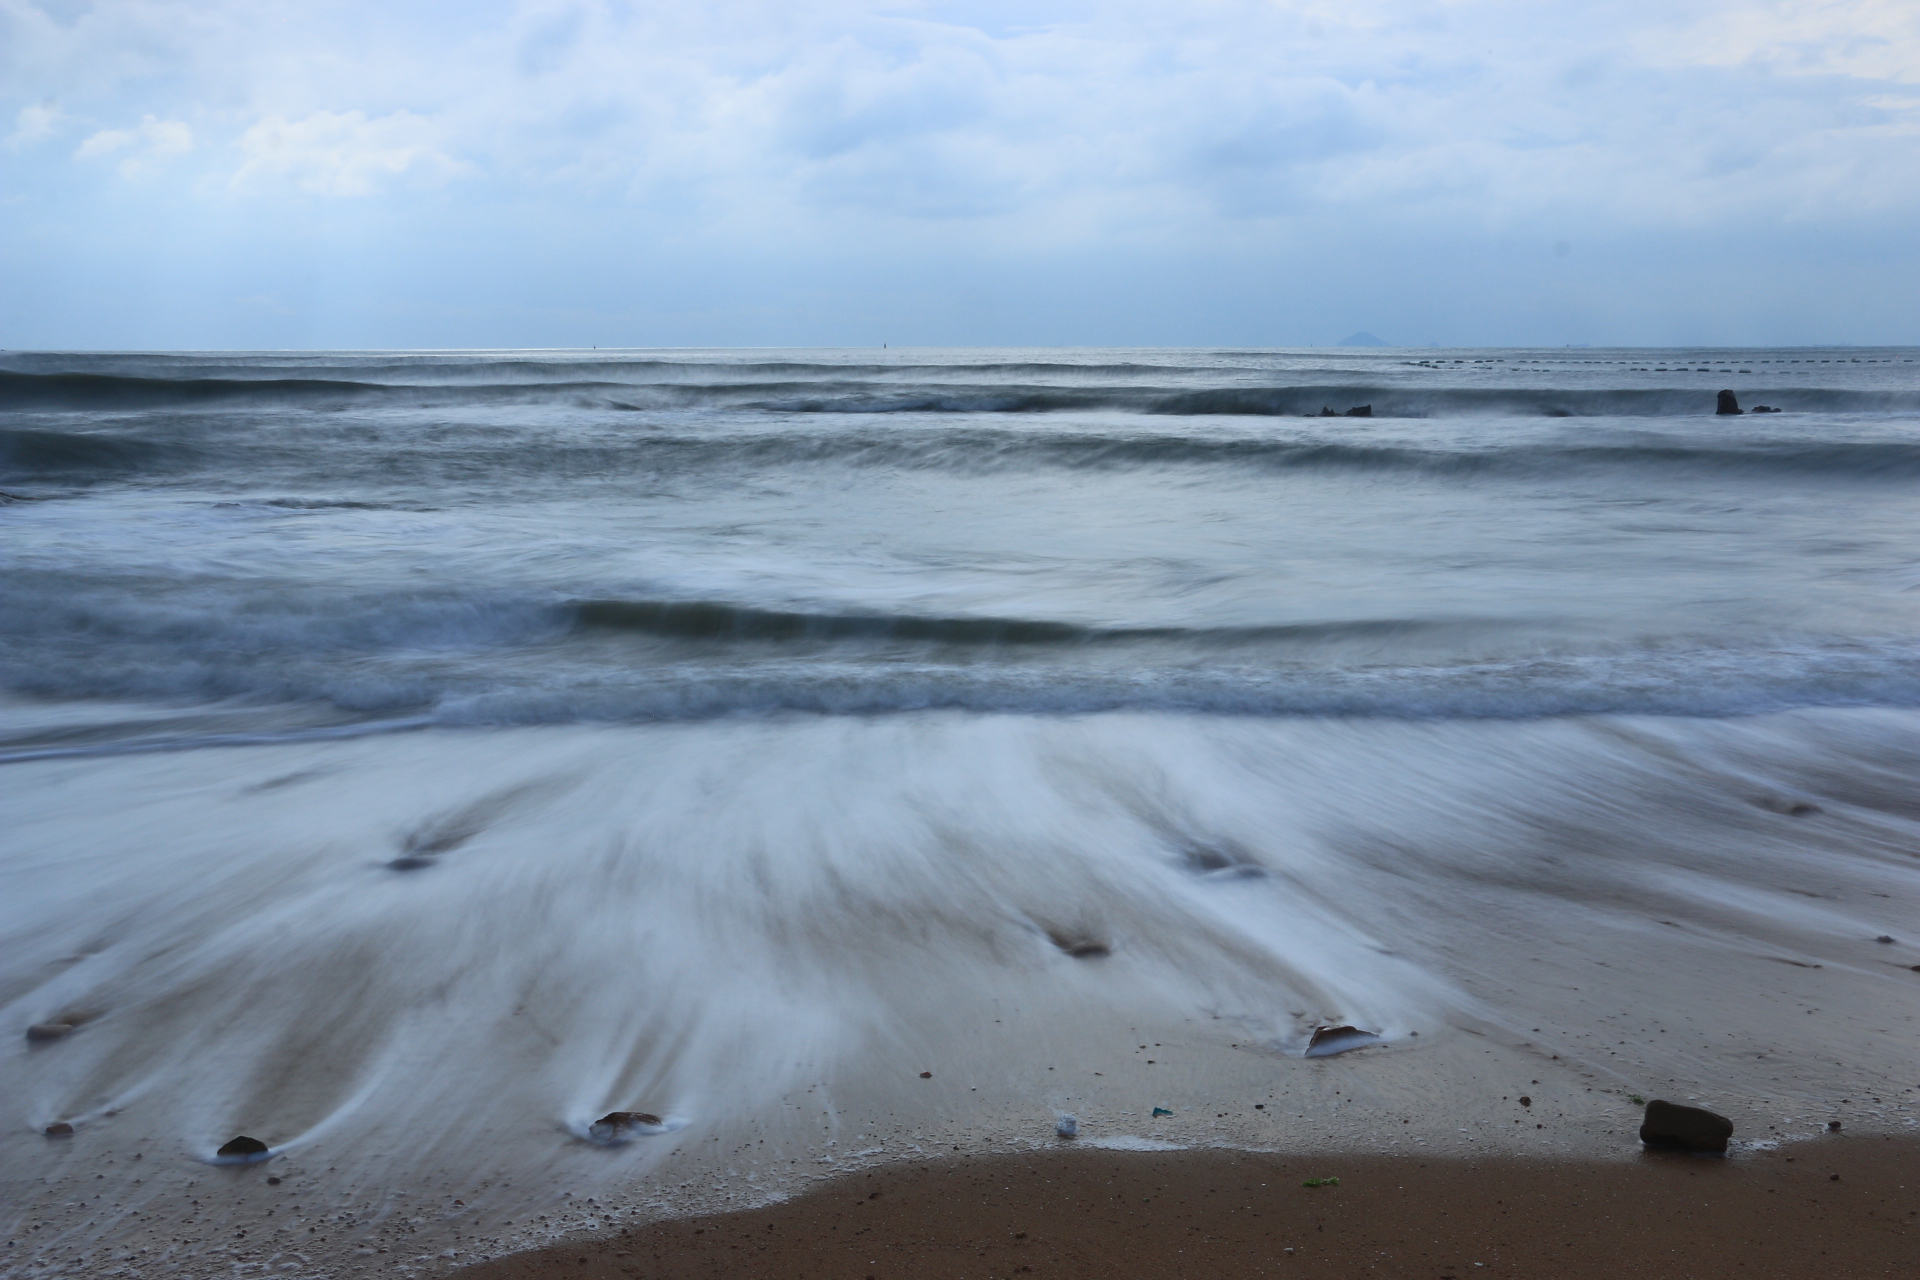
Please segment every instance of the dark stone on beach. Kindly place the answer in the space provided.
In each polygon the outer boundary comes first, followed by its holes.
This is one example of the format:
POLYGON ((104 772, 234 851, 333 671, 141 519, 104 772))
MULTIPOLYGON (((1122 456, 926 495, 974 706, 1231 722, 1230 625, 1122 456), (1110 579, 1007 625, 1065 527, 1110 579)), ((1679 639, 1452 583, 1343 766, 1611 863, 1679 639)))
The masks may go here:
POLYGON ((1887 944, 1892 944, 1896 941, 1891 935, 1881 935, 1875 938, 1876 943, 1887 944))
POLYGON ((424 869, 434 865, 433 857, 414 854, 405 854, 390 861, 386 864, 389 869, 404 871, 424 869))
POLYGON ((75 1132, 74 1126, 68 1122, 63 1121, 50 1124, 42 1131, 46 1137, 66 1137, 73 1136, 75 1132))
POLYGON ((1336 1026, 1323 1026, 1314 1032, 1305 1053, 1305 1057, 1318 1057, 1329 1056, 1365 1047, 1378 1042, 1380 1038, 1379 1034, 1343 1024, 1336 1026))
POLYGON ((1839 1131, 1842 1127, 1842 1122, 1836 1120, 1828 1121, 1827 1127, 1829 1131, 1839 1131))
POLYGON ((26 1039, 30 1042, 40 1043, 49 1042, 63 1038, 75 1030, 72 1024, 62 1022, 31 1024, 26 1030, 26 1039))
POLYGON ((1349 408, 1346 412, 1344 416, 1349 417, 1369 417, 1373 416, 1371 404, 1349 408))
POLYGON ((1740 408, 1735 393, 1731 390, 1722 390, 1718 393, 1716 415, 1739 415, 1743 412, 1740 408))
POLYGON ((269 1153, 269 1146, 257 1139, 242 1135, 234 1138, 219 1148, 215 1155, 223 1158, 248 1157, 263 1155, 269 1153))
POLYGON ((1733 1131, 1732 1121, 1705 1109, 1657 1100, 1648 1103, 1639 1135, 1642 1142, 1650 1147, 1724 1154, 1733 1131))
POLYGON ((928 1079, 932 1078, 933 1074, 931 1071, 924 1071, 920 1073, 919 1079, 928 1079))
POLYGON ((659 1117, 650 1113, 622 1112, 618 1111, 609 1113, 588 1127, 590 1136, 601 1141, 609 1141, 630 1136, 633 1130, 642 1126, 659 1127, 662 1123, 659 1117))
POLYGON ((1098 958, 1108 956, 1111 949, 1106 943, 1084 934, 1055 930, 1049 930, 1047 937, 1058 949, 1067 955, 1076 958, 1098 958))
POLYGON ((1531 1100, 1530 1096, 1522 1095, 1518 1100, 1521 1105, 1525 1107, 1531 1107, 1531 1100))

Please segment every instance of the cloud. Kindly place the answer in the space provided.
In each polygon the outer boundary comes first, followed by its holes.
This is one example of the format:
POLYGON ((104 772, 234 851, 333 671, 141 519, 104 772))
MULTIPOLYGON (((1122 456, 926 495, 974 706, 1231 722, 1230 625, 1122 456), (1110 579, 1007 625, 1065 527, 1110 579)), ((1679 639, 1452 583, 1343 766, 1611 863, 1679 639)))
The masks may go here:
POLYGON ((1750 65, 1785 75, 1821 75, 1912 83, 1920 82, 1920 9, 1907 0, 1804 0, 1794 3, 1720 5, 1688 21, 1650 31, 1643 47, 1650 60, 1728 66, 1750 65))
MULTIPOLYGON (((253 236, 304 234, 303 210, 332 208, 370 238, 412 219, 496 244, 495 224, 592 226, 561 245, 531 233, 558 278, 594 276, 599 260, 645 245, 727 272, 745 245, 805 272, 886 252, 923 264, 1036 257, 1098 264, 1210 254, 1376 268, 1376 250, 1331 246, 1532 244, 1546 261, 1601 270, 1612 245, 1666 245, 1695 265, 1788 236, 1836 257, 1920 218, 1920 7, 1907 0, 1604 0, 1575 8, 1509 0, 720 0, 681 6, 650 0, 286 0, 93 0, 84 6, 0 0, 0 110, 16 112, 11 146, 27 168, 66 157, 41 143, 84 120, 97 129, 77 153, 142 178, 141 199, 197 201, 253 236)), ((31 178, 42 204, 74 179, 49 167, 31 178)))
POLYGON ((236 142, 243 161, 232 179, 236 187, 255 190, 288 181, 306 191, 323 195, 353 197, 370 195, 401 178, 423 185, 437 185, 466 171, 467 167, 441 150, 442 128, 433 120, 400 110, 371 120, 361 111, 336 112, 318 111, 296 121, 273 115, 251 126, 236 142))
POLYGON ((48 100, 21 108, 17 113, 15 127, 2 144, 9 150, 17 150, 37 143, 53 135, 62 116, 55 102, 48 100))
MULTIPOLYGON (((1476 206, 1489 224, 1557 205, 1642 224, 1770 203, 1802 166, 1817 172, 1814 199, 1853 209, 1920 198, 1920 181, 1833 160, 1912 120, 1892 92, 1920 77, 1920 9, 1902 0, 1617 3, 1571 12, 1502 0, 1352 0, 1342 3, 1199 0, 1178 7, 1128 0, 1022 7, 1016 26, 1004 4, 715 1, 692 7, 567 0, 383 8, 355 0, 264 8, 234 0, 102 0, 68 25, 21 0, 6 0, 24 48, 8 68, 24 86, 109 100, 128 93, 218 139, 235 189, 262 193, 280 184, 335 198, 433 186, 463 175, 633 202, 710 221, 766 214, 946 220, 1016 218, 1081 234, 1089 225, 1331 216, 1392 205, 1458 214, 1476 206)), ((94 135, 87 156, 134 145, 124 128, 94 135)), ((16 137, 43 127, 24 107, 16 137)))
POLYGON ((154 175, 170 160, 192 151, 194 146, 193 132, 187 124, 178 120, 162 120, 148 113, 135 128, 99 131, 86 138, 74 153, 74 159, 86 161, 109 156, 120 156, 119 171, 128 179, 154 175))

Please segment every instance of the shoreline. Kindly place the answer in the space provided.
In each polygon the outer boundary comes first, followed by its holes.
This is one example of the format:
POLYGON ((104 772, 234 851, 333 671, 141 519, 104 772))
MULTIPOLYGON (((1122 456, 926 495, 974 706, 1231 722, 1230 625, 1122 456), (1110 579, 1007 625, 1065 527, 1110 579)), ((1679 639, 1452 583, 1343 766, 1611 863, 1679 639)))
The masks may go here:
POLYGON ((804 1200, 836 1179, 952 1160, 1049 1159, 1062 1116, 1077 1118, 1079 1157, 1127 1162, 1150 1150, 1308 1152, 1330 1161, 1536 1162, 1566 1168, 1633 1150, 1639 1096, 1703 1105, 1734 1121, 1738 1164, 1773 1145, 1915 1131, 1911 776, 1920 769, 1920 724, 1911 712, 1853 711, 1728 723, 1625 718, 1509 724, 1246 723, 1166 716, 1055 720, 937 715, 881 722, 533 729, 259 746, 238 751, 20 763, 8 802, 16 915, 7 976, 21 986, 0 1052, 16 1080, 0 1142, 6 1275, 216 1276, 247 1266, 300 1280, 432 1274, 601 1232, 804 1200), (1332 1057, 1304 1057, 1317 1025, 1378 1030, 1380 1042, 1332 1057), (616 1110, 661 1117, 626 1143, 595 1141, 594 1120, 616 1110), (218 1147, 243 1134, 271 1149, 260 1164, 216 1165, 218 1147))
POLYGON ((1600 1160, 1265 1153, 1214 1149, 1146 1153, 1081 1148, 891 1165, 845 1175, 782 1203, 730 1213, 658 1221, 471 1265, 453 1273, 464 1280, 762 1277, 975 1278, 1014 1277, 1354 1276, 1686 1277, 1908 1276, 1920 1251, 1920 1137, 1838 1134, 1720 1158, 1641 1152, 1600 1160), (1339 1184, 1307 1188, 1305 1180, 1328 1178, 1339 1184))

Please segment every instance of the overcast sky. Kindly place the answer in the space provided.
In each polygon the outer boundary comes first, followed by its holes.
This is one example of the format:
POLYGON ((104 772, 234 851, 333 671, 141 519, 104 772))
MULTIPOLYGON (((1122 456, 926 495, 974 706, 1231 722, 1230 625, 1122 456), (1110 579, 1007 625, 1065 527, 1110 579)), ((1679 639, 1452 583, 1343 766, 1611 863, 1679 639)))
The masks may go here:
POLYGON ((1580 4, 1460 0, 928 0, 922 3, 726 0, 0 0, 0 346, 157 347, 1007 344, 1327 345, 1363 328, 1394 344, 1920 343, 1920 1, 1585 0, 1580 4))

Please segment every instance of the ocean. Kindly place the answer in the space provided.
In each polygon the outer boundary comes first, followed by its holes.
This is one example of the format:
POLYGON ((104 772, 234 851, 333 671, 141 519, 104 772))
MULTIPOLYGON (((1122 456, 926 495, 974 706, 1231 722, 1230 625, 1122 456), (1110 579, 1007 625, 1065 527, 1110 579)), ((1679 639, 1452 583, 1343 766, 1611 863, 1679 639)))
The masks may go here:
POLYGON ((448 1261, 686 1205, 755 1204, 848 1163, 1050 1142, 1067 1114, 1088 1141, 1119 1145, 1481 1143, 1561 1153, 1605 1148, 1629 1094, 1714 1100, 1756 1142, 1823 1126, 1843 1098, 1854 1126, 1911 1127, 1919 1031, 1920 349, 755 350, 0 354, 0 965, 11 1268, 110 1256, 165 1270, 298 1256, 298 1214, 234 1235, 263 1202, 206 1190, 230 1173, 284 1176, 361 1238, 448 1261), (1558 1129, 1492 1118, 1522 1088, 1559 1108, 1558 1129), (1361 1029, 1362 1050, 1308 1057, 1317 1028, 1361 1029), (216 1149, 243 1133, 272 1149, 259 1165, 223 1165, 216 1149), (1779 412, 1715 415, 1718 391, 1779 412))

